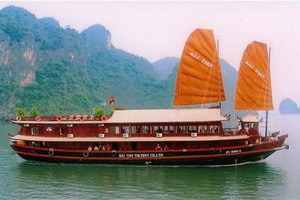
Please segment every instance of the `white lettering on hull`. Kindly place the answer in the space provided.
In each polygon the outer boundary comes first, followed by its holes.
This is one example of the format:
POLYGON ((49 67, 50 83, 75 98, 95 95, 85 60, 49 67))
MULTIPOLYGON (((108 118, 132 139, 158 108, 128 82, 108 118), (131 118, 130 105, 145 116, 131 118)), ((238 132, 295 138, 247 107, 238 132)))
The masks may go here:
POLYGON ((124 153, 117 155, 121 158, 126 158, 124 157, 131 158, 140 158, 155 157, 164 157, 164 154, 162 153, 153 153, 137 154, 122 154, 124 153))
POLYGON ((235 153, 243 152, 239 149, 237 150, 231 150, 225 151, 226 154, 235 153))

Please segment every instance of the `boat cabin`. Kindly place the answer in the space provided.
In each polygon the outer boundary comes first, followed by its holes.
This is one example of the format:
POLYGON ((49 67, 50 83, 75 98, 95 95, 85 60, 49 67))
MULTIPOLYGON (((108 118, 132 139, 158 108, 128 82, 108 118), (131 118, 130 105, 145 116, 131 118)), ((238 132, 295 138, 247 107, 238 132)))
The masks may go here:
POLYGON ((110 119, 102 120, 97 120, 92 117, 87 116, 85 119, 78 118, 78 120, 71 119, 67 116, 51 117, 44 117, 41 119, 32 118, 25 121, 16 121, 14 122, 22 125, 19 134, 22 135, 26 135, 50 137, 66 137, 70 138, 79 137, 97 137, 101 138, 110 137, 121 137, 125 138, 132 137, 152 137, 175 136, 186 136, 209 135, 219 134, 222 130, 222 121, 227 120, 228 119, 220 115, 220 109, 159 109, 155 110, 116 110, 110 119))
POLYGON ((252 115, 248 115, 242 118, 239 118, 240 128, 241 130, 245 131, 250 135, 259 135, 259 124, 261 121, 262 120, 257 118, 259 117, 252 115))
POLYGON ((19 140, 28 141, 29 145, 54 147, 73 149, 79 149, 91 147, 92 148, 109 144, 112 149, 119 150, 132 150, 136 149, 141 150, 154 149, 158 145, 162 147, 175 149, 194 148, 218 146, 236 145, 240 143, 244 143, 243 139, 247 139, 247 135, 238 135, 234 137, 225 137, 222 125, 222 121, 229 120, 220 114, 220 109, 153 109, 151 110, 116 110, 109 119, 105 118, 96 119, 92 116, 87 116, 83 119, 80 117, 75 118, 67 116, 50 117, 34 118, 26 120, 14 121, 22 126, 17 136, 19 140))

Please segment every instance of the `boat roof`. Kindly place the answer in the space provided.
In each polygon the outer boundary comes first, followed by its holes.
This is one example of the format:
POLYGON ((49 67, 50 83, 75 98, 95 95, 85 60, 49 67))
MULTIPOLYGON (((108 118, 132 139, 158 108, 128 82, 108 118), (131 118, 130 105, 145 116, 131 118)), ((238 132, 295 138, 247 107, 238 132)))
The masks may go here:
POLYGON ((250 123, 253 122, 251 123, 256 122, 261 122, 261 119, 258 118, 258 116, 252 115, 250 114, 240 119, 241 122, 246 122, 250 123))
POLYGON ((129 110, 115 110, 113 114, 109 119, 105 120, 75 120, 60 120, 60 121, 45 119, 43 118, 40 122, 33 119, 29 120, 14 120, 11 122, 18 124, 125 124, 156 123, 182 123, 205 122, 218 122, 228 120, 228 118, 222 116, 219 108, 214 108, 180 109, 151 109, 129 110))
POLYGON ((213 122, 224 121, 228 119, 222 116, 219 108, 209 109, 204 109, 162 109, 128 110, 115 110, 111 118, 106 121, 106 123, 113 123, 117 124, 128 123, 161 123, 196 122, 213 122))

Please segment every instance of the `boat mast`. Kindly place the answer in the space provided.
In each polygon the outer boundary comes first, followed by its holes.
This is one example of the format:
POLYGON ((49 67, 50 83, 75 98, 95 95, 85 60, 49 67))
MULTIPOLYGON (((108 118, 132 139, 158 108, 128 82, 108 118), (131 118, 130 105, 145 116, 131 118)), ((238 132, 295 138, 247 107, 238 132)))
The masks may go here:
MULTIPOLYGON (((217 36, 217 51, 219 57, 219 41, 217 36)), ((220 111, 221 109, 221 102, 220 100, 218 107, 219 105, 220 111)), ((221 65, 220 64, 220 66, 221 66, 221 65)))
MULTIPOLYGON (((267 135, 268 129, 268 110, 266 110, 266 120, 265 133, 265 137, 267 137, 268 133, 267 135)), ((270 64, 271 52, 271 47, 269 47, 269 58, 268 63, 269 61, 269 66, 270 68, 270 64)))
POLYGON ((265 133, 265 137, 267 137, 268 125, 268 111, 266 111, 266 120, 265 133))

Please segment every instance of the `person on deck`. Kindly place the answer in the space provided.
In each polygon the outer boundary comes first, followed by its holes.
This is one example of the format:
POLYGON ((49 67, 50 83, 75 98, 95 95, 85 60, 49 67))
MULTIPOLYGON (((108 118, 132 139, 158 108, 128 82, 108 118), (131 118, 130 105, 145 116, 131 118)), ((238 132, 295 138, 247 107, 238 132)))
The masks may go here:
POLYGON ((246 133, 247 132, 249 131, 249 127, 247 123, 245 126, 246 133))
POLYGON ((90 145, 88 148, 88 151, 92 151, 92 147, 90 145))
POLYGON ((240 123, 239 121, 237 129, 240 130, 242 129, 241 121, 240 123))
POLYGON ((168 144, 165 144, 164 146, 164 150, 169 150, 169 148, 168 144))
POLYGON ((108 142, 106 145, 106 149, 107 151, 111 151, 111 146, 108 142))
POLYGON ((95 151, 98 151, 99 149, 97 145, 95 145, 94 148, 95 151))
POLYGON ((158 151, 162 150, 162 148, 160 144, 158 142, 157 144, 155 150, 160 150, 158 151))

